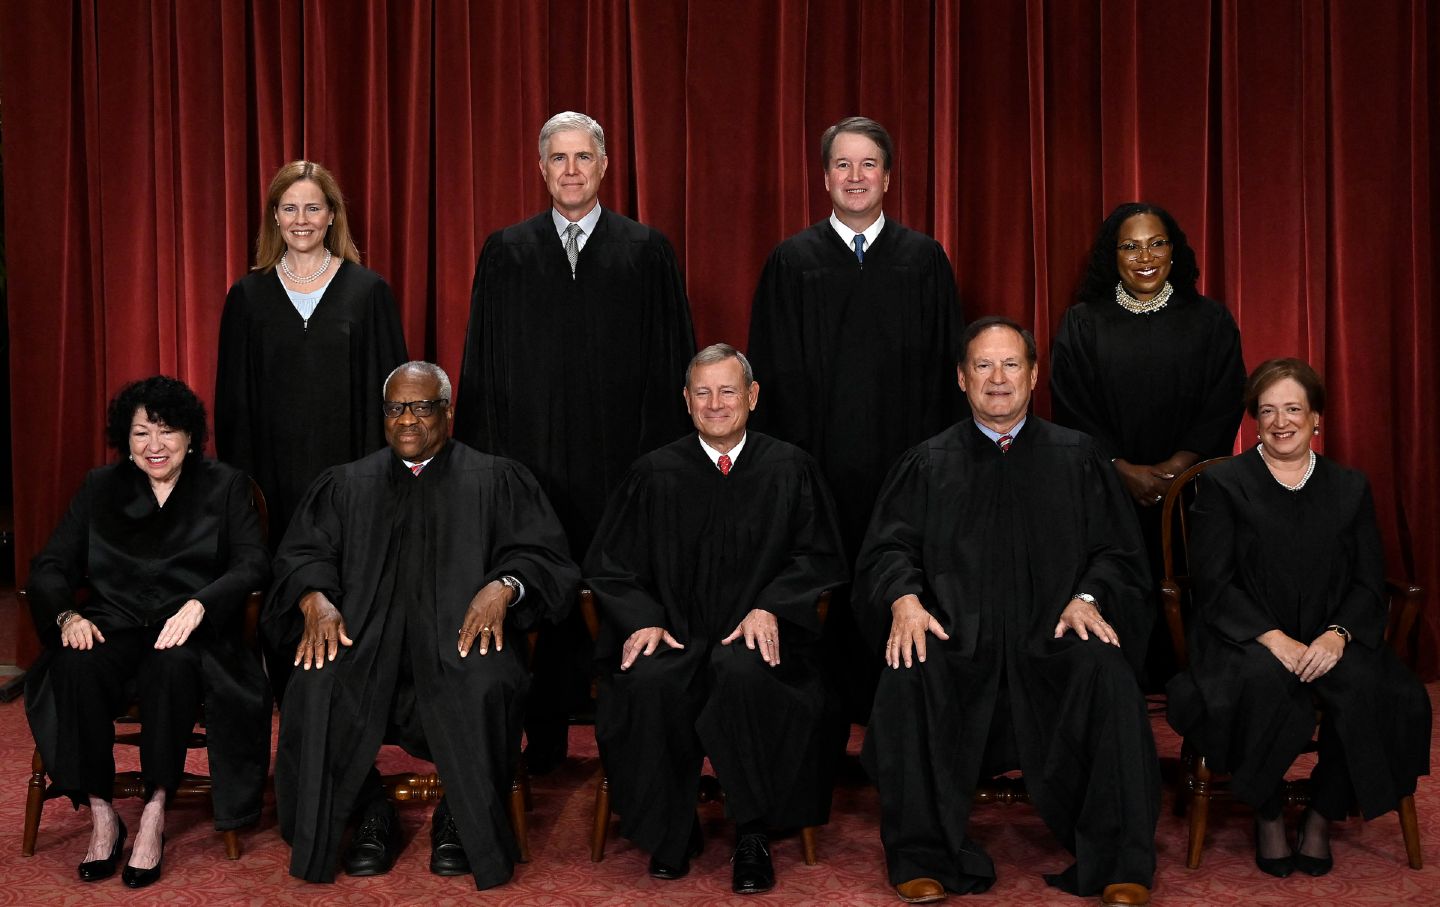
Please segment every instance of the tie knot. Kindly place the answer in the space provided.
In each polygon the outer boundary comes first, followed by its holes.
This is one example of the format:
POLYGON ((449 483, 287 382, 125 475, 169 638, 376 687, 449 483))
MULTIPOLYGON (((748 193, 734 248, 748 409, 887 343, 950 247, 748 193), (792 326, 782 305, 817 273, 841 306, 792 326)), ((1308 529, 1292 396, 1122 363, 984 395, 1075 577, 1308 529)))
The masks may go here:
POLYGON ((584 232, 582 227, 577 223, 568 223, 564 232, 567 240, 577 240, 584 232))
POLYGON ((417 463, 409 467, 413 475, 418 476, 422 471, 425 467, 425 463, 417 463))
POLYGON ((718 459, 718 466, 723 475, 728 475, 732 467, 732 461, 729 455, 723 453, 718 459))
POLYGON ((1003 453, 1008 452, 1008 451, 1013 443, 1013 436, 1006 434, 998 439, 997 443, 1003 453))
POLYGON ((864 256, 865 236, 861 233, 856 233, 853 239, 853 243, 858 260, 863 263, 864 256))

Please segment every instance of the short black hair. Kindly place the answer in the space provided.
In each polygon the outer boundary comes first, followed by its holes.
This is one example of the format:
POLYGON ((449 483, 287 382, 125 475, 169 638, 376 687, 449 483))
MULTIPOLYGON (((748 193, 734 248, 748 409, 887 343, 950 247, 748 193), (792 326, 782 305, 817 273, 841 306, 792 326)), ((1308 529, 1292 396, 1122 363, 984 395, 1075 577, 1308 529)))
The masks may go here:
POLYGON ((202 449, 208 437, 205 406, 198 396, 181 380, 161 375, 157 375, 128 383, 123 387, 109 403, 107 413, 106 435, 110 446, 122 456, 129 453, 129 437, 133 418, 137 409, 144 407, 149 420, 190 434, 190 449, 202 449))
POLYGON ((828 170, 830 163, 831 149, 836 138, 842 133, 854 133, 868 138, 878 146, 881 152, 883 170, 889 173, 894 155, 893 142, 888 132, 877 122, 866 117, 852 116, 843 119, 829 127, 822 135, 820 146, 822 170, 828 170))
POLYGON ((968 359, 969 347, 980 334, 992 328, 1001 327, 1010 329, 1020 335, 1024 343, 1028 362, 1033 366, 1038 362, 1037 344, 1034 335, 1014 320, 1000 315, 988 315, 975 320, 968 325, 961 338, 959 352, 959 363, 963 365, 968 359))
POLYGON ((1101 224, 1090 254, 1085 274, 1082 278, 1077 296, 1079 300, 1096 302, 1113 301, 1115 284, 1120 281, 1116 256, 1119 230, 1126 220, 1139 214, 1151 214, 1160 219, 1173 248, 1172 263, 1168 279, 1184 298, 1194 297, 1200 274, 1196 255, 1185 234, 1171 214, 1160 206, 1144 202, 1127 202, 1116 207, 1101 224))

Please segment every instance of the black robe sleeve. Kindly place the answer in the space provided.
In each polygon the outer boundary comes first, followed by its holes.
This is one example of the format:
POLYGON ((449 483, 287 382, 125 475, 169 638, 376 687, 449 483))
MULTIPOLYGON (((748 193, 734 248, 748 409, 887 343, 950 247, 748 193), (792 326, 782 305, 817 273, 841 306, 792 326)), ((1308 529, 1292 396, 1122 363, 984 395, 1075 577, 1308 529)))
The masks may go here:
POLYGON ((263 591, 270 578, 270 561, 269 552, 264 542, 258 514, 251 502, 250 482, 244 474, 236 470, 231 473, 224 492, 224 515, 226 543, 224 547, 225 569, 214 580, 195 592, 194 596, 205 608, 206 619, 223 626, 237 618, 246 599, 252 592, 263 591))
POLYGON ((1106 457, 1113 459, 1124 456, 1121 440, 1108 424, 1100 399, 1099 368, 1093 357, 1092 345, 1084 336, 1083 320, 1078 306, 1071 306, 1065 313, 1058 331, 1052 342, 1050 384, 1054 416, 1057 423, 1085 432, 1095 440, 1106 457))
POLYGON ((1375 515, 1372 493, 1368 480, 1361 477, 1364 486, 1360 504, 1350 524, 1342 532, 1352 547, 1354 563, 1352 585, 1340 600, 1330 622, 1344 627, 1352 634, 1353 640, 1375 650, 1385 644, 1384 635, 1387 622, 1387 604, 1384 588, 1384 561, 1382 544, 1375 515))
POLYGON ((1197 403, 1192 419, 1176 445, 1176 450, 1187 450, 1198 454, 1202 459, 1226 454, 1232 449, 1242 416, 1244 388, 1247 376, 1243 360, 1239 330, 1228 310, 1216 304, 1220 311, 1212 321, 1207 345, 1208 355, 1204 364, 1206 393, 1197 403))
POLYGON ((321 591, 339 609, 343 600, 343 588, 340 578, 340 554, 345 536, 340 486, 335 468, 322 474, 312 485, 296 511, 273 564, 273 582, 262 613, 262 625, 266 638, 282 650, 298 643, 303 631, 303 616, 298 606, 300 599, 310 591, 321 591))
POLYGON ((890 631, 893 603, 905 595, 917 595, 925 609, 944 624, 945 616, 931 596, 926 582, 923 556, 928 507, 934 497, 926 445, 920 445, 905 453, 891 470, 877 500, 870 528, 856 565, 856 589, 851 599, 862 634, 873 646, 883 644, 890 631))
POLYGON ((497 461, 493 494, 486 502, 495 530, 493 546, 487 559, 493 565, 483 580, 486 584, 508 574, 517 577, 525 585, 525 596, 512 605, 508 619, 518 631, 528 631, 543 622, 556 624, 564 618, 572 606, 579 573, 575 566, 564 554, 566 545, 555 514, 537 481, 524 466, 514 461, 497 461))
POLYGON ((603 619, 597 651, 601 653, 617 652, 629 636, 641 629, 660 626, 675 635, 681 628, 670 626, 665 607, 650 590, 658 588, 657 579, 651 569, 654 544, 651 538, 649 467, 643 460, 633 466, 614 495, 598 529, 584 565, 585 582, 595 594, 603 619))
POLYGON ((1233 643, 1247 642, 1270 630, 1278 629, 1278 622, 1268 611, 1262 602, 1256 601, 1245 587, 1235 556, 1235 536, 1240 530, 1231 497, 1209 475, 1203 474, 1197 479, 1196 494, 1191 510, 1189 557, 1199 617, 1218 634, 1233 643))
POLYGON ((795 499, 787 504, 792 522, 790 547, 779 570, 760 590, 752 607, 772 612, 779 619, 808 634, 818 636, 821 630, 816 605, 821 594, 844 584, 847 572, 834 503, 813 459, 805 455, 795 499))
POLYGON ((91 490, 97 477, 93 470, 72 499, 60 523, 40 553, 32 560, 27 591, 32 619, 43 646, 59 646, 60 639, 55 620, 62 612, 76 607, 76 594, 85 584, 85 566, 88 562, 88 530, 91 520, 91 490))

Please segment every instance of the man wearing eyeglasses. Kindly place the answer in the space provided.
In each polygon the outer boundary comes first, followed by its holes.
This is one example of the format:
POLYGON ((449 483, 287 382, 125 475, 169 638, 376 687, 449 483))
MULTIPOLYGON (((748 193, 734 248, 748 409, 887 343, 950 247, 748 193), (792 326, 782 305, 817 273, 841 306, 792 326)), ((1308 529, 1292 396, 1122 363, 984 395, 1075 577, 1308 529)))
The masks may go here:
POLYGON ((275 579, 264 614, 264 630, 277 647, 293 647, 295 667, 283 706, 276 766, 276 797, 282 834, 292 844, 291 874, 312 881, 332 881, 343 829, 352 815, 357 826, 342 862, 349 875, 375 875, 390 871, 400 847, 398 818, 373 764, 381 743, 392 742, 435 764, 447 791, 432 817, 430 869, 438 875, 472 874, 480 890, 508 882, 519 854, 504 805, 518 757, 528 676, 517 634, 565 616, 579 572, 567 556, 560 523, 532 475, 517 462, 485 454, 449 439, 453 414, 449 376, 430 362, 409 362, 390 373, 381 406, 388 449, 322 473, 306 494, 277 553, 275 579))

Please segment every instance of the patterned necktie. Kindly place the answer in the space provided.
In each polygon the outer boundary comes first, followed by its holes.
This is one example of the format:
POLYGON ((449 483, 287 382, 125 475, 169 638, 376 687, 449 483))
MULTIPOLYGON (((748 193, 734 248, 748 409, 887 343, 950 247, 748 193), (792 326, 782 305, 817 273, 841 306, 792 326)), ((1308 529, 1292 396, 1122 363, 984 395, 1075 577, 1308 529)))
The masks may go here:
POLYGON ((578 223, 569 223, 565 230, 565 250, 572 272, 572 278, 574 280, 578 262, 579 249, 578 240, 585 233, 578 223))
POLYGON ((418 476, 425 467, 426 464, 422 463, 416 463, 410 467, 412 474, 418 476))
POLYGON ((1013 437, 1007 433, 998 439, 997 443, 1003 453, 1007 453, 1013 443, 1013 437))
POLYGON ((855 248, 855 253, 860 263, 863 264, 864 258, 865 235, 858 233, 854 235, 853 244, 855 248))
POLYGON ((722 454, 718 459, 718 466, 723 475, 728 475, 732 467, 732 460, 728 455, 722 454))

